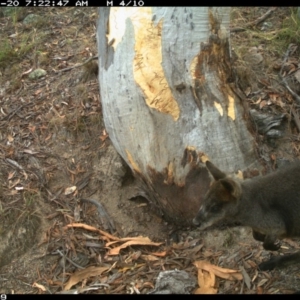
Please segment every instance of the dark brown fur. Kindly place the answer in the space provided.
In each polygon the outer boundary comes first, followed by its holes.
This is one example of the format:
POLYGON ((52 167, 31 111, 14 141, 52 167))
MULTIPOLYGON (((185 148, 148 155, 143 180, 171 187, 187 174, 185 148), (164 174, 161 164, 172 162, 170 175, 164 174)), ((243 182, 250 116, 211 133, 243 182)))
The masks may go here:
MULTIPOLYGON (((238 222, 245 226, 251 227, 255 239, 263 242, 263 247, 268 250, 278 250, 281 246, 275 243, 277 239, 300 236, 300 162, 292 162, 289 166, 270 174, 243 181, 239 181, 227 176, 227 175, 215 167, 211 162, 207 161, 206 166, 215 179, 205 197, 198 213, 192 222, 196 225, 199 225, 202 230, 220 221, 225 221, 238 222)), ((300 262, 300 252, 287 256, 276 257, 260 265, 260 268, 264 270, 272 269, 276 267, 283 267, 296 262, 300 262)))

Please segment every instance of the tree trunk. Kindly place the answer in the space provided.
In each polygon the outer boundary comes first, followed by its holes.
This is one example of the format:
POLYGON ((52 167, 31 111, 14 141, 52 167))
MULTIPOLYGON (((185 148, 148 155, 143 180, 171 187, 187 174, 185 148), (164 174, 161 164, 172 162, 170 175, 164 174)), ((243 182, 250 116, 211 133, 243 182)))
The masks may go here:
POLYGON ((101 8, 97 32, 99 56, 99 77, 104 120, 106 128, 113 145, 142 183, 150 201, 169 219, 181 224, 188 224, 197 212, 210 183, 210 178, 203 162, 208 158, 219 168, 229 173, 236 171, 256 168, 260 166, 255 155, 254 140, 248 129, 247 118, 243 105, 234 86, 235 77, 231 64, 229 38, 229 8, 182 7, 170 8, 143 7, 139 8, 101 8))

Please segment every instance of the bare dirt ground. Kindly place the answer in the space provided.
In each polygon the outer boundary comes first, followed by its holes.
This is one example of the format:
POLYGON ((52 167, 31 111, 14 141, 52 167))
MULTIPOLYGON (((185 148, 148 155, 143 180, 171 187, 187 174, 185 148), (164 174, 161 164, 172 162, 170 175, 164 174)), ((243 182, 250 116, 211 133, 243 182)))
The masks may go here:
MULTIPOLYGON (((184 270, 197 279, 197 272, 194 261, 204 260, 221 267, 238 270, 243 276, 243 280, 218 279, 215 285, 218 293, 240 293, 255 294, 290 293, 300 288, 299 265, 283 271, 261 272, 257 269, 257 264, 273 255, 263 249, 261 244, 253 240, 249 229, 240 227, 214 228, 201 233, 194 228, 175 228, 154 213, 146 199, 137 196, 137 187, 131 173, 111 145, 103 124, 97 76, 98 68, 95 58, 79 67, 63 69, 80 64, 97 55, 96 36, 97 8, 51 8, 43 9, 19 8, 0 11, 0 90, 0 255, 0 293, 60 293, 67 290, 94 293, 147 293, 153 289, 158 275, 162 270, 184 270), (29 73, 38 68, 45 70, 47 74, 37 79, 29 79, 29 73), (29 23, 25 21, 29 14, 37 15, 29 23), (101 203, 102 207, 81 199, 88 199, 101 203), (96 289, 88 292, 88 286, 96 289)), ((288 112, 293 99, 275 79, 276 72, 275 63, 282 64, 282 55, 289 45, 281 30, 285 21, 291 18, 291 8, 279 8, 261 24, 248 25, 266 12, 269 8, 242 8, 233 10, 233 28, 246 26, 247 30, 232 33, 232 41, 239 60, 239 74, 243 91, 249 95, 249 106, 258 110, 276 113, 288 112), (271 43, 273 39, 282 40, 282 48, 271 43), (260 89, 264 91, 265 97, 253 93, 260 89)), ((298 129, 292 129, 288 143, 293 157, 299 154, 298 129)), ((299 248, 299 243, 287 239, 278 253, 292 252, 299 248)), ((293 73, 298 67, 298 49, 294 61, 287 63, 287 72, 293 73)), ((272 153, 272 147, 263 146, 262 155, 272 153)), ((298 82, 294 80, 293 88, 297 89, 298 82)))

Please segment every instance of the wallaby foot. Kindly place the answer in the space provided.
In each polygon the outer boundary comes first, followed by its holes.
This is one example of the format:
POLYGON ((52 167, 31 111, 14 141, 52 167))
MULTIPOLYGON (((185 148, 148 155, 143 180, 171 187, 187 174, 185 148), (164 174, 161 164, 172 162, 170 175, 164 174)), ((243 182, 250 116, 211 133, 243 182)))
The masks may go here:
POLYGON ((271 235, 266 235, 263 243, 263 246, 265 250, 274 251, 278 250, 280 247, 280 243, 274 243, 276 242, 277 236, 271 235))
POLYGON ((252 230, 252 234, 254 239, 258 241, 264 242, 265 240, 266 235, 254 230, 252 230))
POLYGON ((281 256, 277 256, 273 257, 267 261, 260 264, 259 265, 259 269, 263 271, 270 270, 272 270, 276 268, 284 268, 290 265, 300 263, 300 252, 295 252, 297 253, 281 256))

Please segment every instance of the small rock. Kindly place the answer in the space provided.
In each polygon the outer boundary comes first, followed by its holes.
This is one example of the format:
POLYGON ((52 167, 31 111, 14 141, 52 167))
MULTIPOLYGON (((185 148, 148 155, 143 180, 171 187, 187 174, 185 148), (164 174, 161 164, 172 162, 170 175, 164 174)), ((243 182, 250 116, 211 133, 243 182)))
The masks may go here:
POLYGON ((174 270, 170 270, 168 271, 163 271, 159 273, 154 290, 148 293, 149 294, 190 294, 190 293, 195 287, 197 283, 194 277, 190 275, 186 272, 184 271, 174 270))
POLYGON ((33 80, 40 78, 46 75, 48 73, 43 69, 37 69, 33 71, 29 74, 29 78, 33 80))
POLYGON ((30 24, 38 22, 40 19, 40 17, 38 15, 34 14, 30 14, 28 15, 24 18, 23 23, 27 25, 30 24))
POLYGON ((272 28, 272 23, 268 22, 264 22, 261 28, 261 31, 265 31, 272 28))

